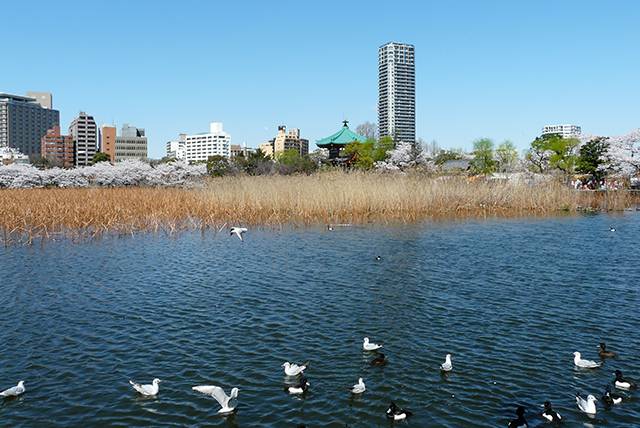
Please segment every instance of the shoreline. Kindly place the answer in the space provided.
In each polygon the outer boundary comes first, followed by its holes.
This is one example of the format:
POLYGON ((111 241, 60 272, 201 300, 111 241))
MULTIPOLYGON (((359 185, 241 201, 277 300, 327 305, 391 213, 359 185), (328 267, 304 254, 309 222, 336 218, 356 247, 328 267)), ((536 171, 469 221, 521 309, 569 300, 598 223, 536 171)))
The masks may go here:
POLYGON ((420 175, 395 175, 333 172, 306 176, 242 176, 207 179, 200 187, 187 188, 165 187, 121 187, 0 189, 0 237, 6 245, 18 242, 29 243, 38 238, 80 237, 89 238, 105 234, 124 235, 146 232, 173 234, 187 230, 217 231, 236 225, 275 227, 284 225, 309 226, 347 223, 357 225, 371 224, 408 224, 428 220, 442 220, 484 218, 540 217, 591 212, 606 212, 623 211, 640 203, 640 192, 623 190, 611 191, 579 191, 552 181, 535 184, 512 182, 473 181, 462 177, 437 178, 420 175))

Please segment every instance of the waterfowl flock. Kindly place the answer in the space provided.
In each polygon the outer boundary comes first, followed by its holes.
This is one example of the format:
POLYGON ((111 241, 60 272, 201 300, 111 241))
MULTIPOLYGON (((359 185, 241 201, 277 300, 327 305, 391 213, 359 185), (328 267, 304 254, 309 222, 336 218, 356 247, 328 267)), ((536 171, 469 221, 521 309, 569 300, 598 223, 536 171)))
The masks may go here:
MULTIPOLYGON (((305 374, 310 362, 298 364, 287 361, 282 364, 285 376, 284 390, 288 394, 298 396, 306 394, 311 385, 305 374)), ((221 387, 214 385, 193 386, 192 390, 212 397, 219 405, 218 415, 225 416, 233 414, 237 411, 239 390, 237 387, 232 388, 228 396, 221 387)), ((605 386, 605 390, 601 398, 604 407, 608 410, 628 399, 630 395, 613 392, 611 387, 627 392, 637 389, 637 385, 633 380, 626 378, 620 370, 615 370, 613 381, 605 386)), ((574 352, 574 366, 578 369, 597 369, 602 367, 605 360, 618 357, 616 353, 608 350, 605 343, 601 342, 598 347, 599 362, 582 358, 581 352, 574 352)), ((383 343, 375 343, 365 336, 362 343, 362 351, 368 355, 372 354, 373 358, 369 362, 370 366, 378 367, 388 364, 388 358, 380 351, 383 347, 383 343)), ((590 393, 585 397, 578 393, 575 398, 577 408, 583 413, 591 417, 596 416, 598 399, 590 393)), ((130 387, 143 397, 155 397, 159 394, 161 380, 155 377, 150 384, 142 384, 129 380, 130 387)), ((412 411, 398 406, 395 402, 391 401, 385 412, 385 417, 391 421, 404 421, 413 415, 412 411)), ((554 410, 550 401, 545 401, 542 406, 544 410, 537 415, 551 424, 557 424, 564 420, 558 412, 554 410)), ((520 428, 529 426, 526 419, 526 407, 518 405, 515 412, 516 417, 507 424, 508 428, 520 428)), ((26 393, 25 382, 21 380, 17 385, 0 391, 0 398, 11 399, 26 393)), ((354 385, 347 389, 352 396, 360 396, 367 391, 364 380, 361 376, 354 385)), ((452 354, 446 354, 444 361, 439 367, 444 376, 453 371, 452 354)), ((233 227, 230 232, 231 236, 235 235, 242 241, 247 228, 233 227)), ((375 260, 380 261, 382 257, 376 256, 375 260)))

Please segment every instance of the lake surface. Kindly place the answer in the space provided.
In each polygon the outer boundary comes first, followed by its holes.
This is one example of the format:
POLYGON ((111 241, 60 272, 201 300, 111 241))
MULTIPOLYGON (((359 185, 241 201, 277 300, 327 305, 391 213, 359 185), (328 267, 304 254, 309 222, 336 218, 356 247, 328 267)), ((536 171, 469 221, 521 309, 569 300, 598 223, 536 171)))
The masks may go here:
POLYGON ((0 344, 0 390, 24 379, 28 391, 20 399, 0 401, 0 426, 159 426, 294 427, 302 423, 310 427, 389 427, 384 413, 391 400, 415 413, 410 420, 394 425, 417 427, 505 427, 519 404, 526 406, 529 426, 542 426, 540 404, 549 399, 571 427, 593 426, 622 427, 640 426, 640 391, 629 393, 629 399, 607 412, 600 401, 595 420, 577 412, 573 393, 601 395, 615 368, 640 381, 639 262, 640 214, 628 213, 617 218, 603 215, 558 218, 451 222, 387 227, 374 226, 339 228, 332 232, 319 228, 248 231, 245 243, 224 233, 189 233, 174 237, 148 235, 104 239, 87 243, 51 242, 36 246, 0 248, 0 344), (219 418, 217 402, 190 389, 199 383, 240 388, 238 414, 219 418), (281 364, 285 361, 311 361, 306 374, 312 387, 302 399, 285 394, 281 364), (584 358, 598 359, 597 345, 602 340, 621 355, 597 370, 574 370, 572 352, 581 351, 584 358), (389 362, 384 368, 368 366, 372 356, 362 353, 363 336, 382 343, 389 362), (155 376, 163 380, 157 399, 140 399, 128 385, 129 378, 149 384, 155 376), (347 389, 362 376, 368 389, 361 398, 351 399, 347 389), (443 378, 438 368, 447 352, 453 355, 454 372, 443 378))

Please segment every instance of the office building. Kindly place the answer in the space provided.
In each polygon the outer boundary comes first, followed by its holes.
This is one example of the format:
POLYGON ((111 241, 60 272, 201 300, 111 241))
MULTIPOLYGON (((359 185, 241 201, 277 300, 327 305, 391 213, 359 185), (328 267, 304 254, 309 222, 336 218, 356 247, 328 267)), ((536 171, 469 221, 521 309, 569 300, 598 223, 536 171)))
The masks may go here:
POLYGON ((253 148, 247 148, 246 145, 237 145, 234 144, 230 145, 230 153, 232 158, 238 156, 248 157, 249 154, 253 152, 253 148))
POLYGON ((277 157, 278 155, 286 150, 292 149, 297 151, 301 156, 308 155, 309 145, 308 140, 300 138, 300 130, 296 128, 293 128, 287 131, 285 126, 278 126, 278 132, 276 137, 260 145, 260 150, 266 155, 273 158, 277 157))
POLYGON ((128 124, 124 124, 121 129, 121 134, 115 138, 115 154, 114 158, 116 162, 127 160, 147 160, 147 138, 145 135, 145 130, 128 124))
POLYGON ((41 138, 41 156, 47 159, 51 165, 64 168, 70 168, 74 166, 74 149, 73 138, 69 135, 62 135, 59 126, 55 126, 51 129, 41 138))
POLYGON ((35 98, 2 93, 0 93, 0 147, 9 147, 14 148, 33 159, 41 156, 41 140, 48 130, 59 125, 59 111, 49 108, 44 108, 35 98))
POLYGON ((166 143, 166 157, 178 160, 186 160, 186 153, 185 144, 186 134, 179 134, 179 138, 176 140, 170 141, 166 143))
POLYGON ((209 157, 217 155, 230 158, 230 146, 231 136, 223 130, 223 124, 219 122, 212 122, 208 133, 185 135, 185 160, 189 162, 207 161, 209 157))
POLYGON ((116 161, 115 151, 116 145, 116 129, 115 125, 102 125, 100 128, 100 139, 99 150, 104 153, 108 155, 112 164, 116 161))
POLYGON ((97 128, 94 118, 84 112, 80 112, 79 116, 74 118, 69 128, 69 133, 74 141, 74 164, 76 167, 81 166, 86 166, 91 165, 92 159, 97 150, 97 128))
POLYGON ((558 135, 564 138, 579 138, 581 135, 581 127, 576 125, 568 124, 562 124, 558 125, 548 125, 544 126, 542 131, 542 135, 549 135, 553 134, 558 135))
POLYGON ((378 82, 379 95, 378 100, 378 124, 380 137, 389 136, 393 137, 395 142, 400 141, 415 143, 415 50, 413 45, 391 42, 380 47, 378 54, 379 77, 378 82))

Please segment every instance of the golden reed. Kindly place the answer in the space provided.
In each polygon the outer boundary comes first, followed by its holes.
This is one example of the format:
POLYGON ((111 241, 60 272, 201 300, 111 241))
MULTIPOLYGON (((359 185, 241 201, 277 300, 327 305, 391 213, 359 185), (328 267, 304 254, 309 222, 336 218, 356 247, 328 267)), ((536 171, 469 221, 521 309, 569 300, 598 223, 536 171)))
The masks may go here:
POLYGON ((196 188, 156 188, 144 187, 57 189, 0 189, 0 226, 4 242, 31 242, 35 238, 54 238, 59 235, 89 237, 106 233, 125 234, 147 231, 172 233, 186 229, 217 229, 232 225, 259 225, 391 222, 412 222, 431 218, 545 215, 562 212, 575 212, 585 207, 621 210, 631 203, 628 192, 578 192, 557 183, 532 185, 474 180, 463 177, 432 178, 421 175, 329 172, 307 176, 247 176, 210 179, 203 186, 196 188))

